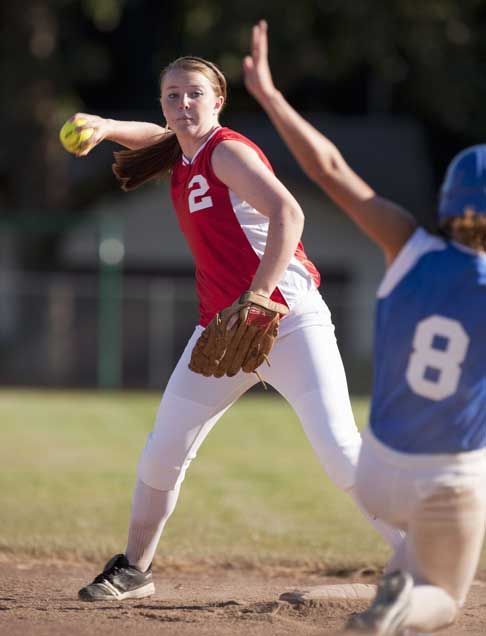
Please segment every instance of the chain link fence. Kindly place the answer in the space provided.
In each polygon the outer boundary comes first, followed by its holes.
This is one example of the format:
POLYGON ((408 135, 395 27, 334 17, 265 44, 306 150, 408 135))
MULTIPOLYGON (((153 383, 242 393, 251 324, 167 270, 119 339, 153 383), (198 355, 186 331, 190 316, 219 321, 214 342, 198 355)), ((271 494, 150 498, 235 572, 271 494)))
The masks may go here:
MULTIPOLYGON (((98 274, 44 273, 19 271, 0 274, 0 384, 7 385, 77 387, 102 387, 163 388, 198 320, 198 307, 192 277, 176 277, 125 275, 120 278, 120 285, 103 286, 98 274)), ((342 279, 332 280, 325 280, 325 298, 332 311, 339 343, 352 389, 368 388, 370 379, 369 356, 358 360, 353 345, 353 331, 360 328, 355 318, 364 312, 350 301, 348 282, 342 279)))

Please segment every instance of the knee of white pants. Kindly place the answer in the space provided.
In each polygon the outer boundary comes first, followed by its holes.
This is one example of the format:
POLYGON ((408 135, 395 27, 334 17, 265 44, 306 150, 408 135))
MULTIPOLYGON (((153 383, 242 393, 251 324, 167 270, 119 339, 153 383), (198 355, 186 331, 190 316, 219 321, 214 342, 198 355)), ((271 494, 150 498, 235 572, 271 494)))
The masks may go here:
POLYGON ((182 482, 184 478, 186 470, 196 455, 195 453, 186 457, 184 461, 179 463, 168 453, 159 448, 154 440, 154 434, 150 433, 147 438, 147 441, 140 458, 137 471, 137 475, 139 479, 152 488, 159 490, 172 490, 182 482))
POLYGON ((138 477, 145 483, 158 490, 171 490, 183 480, 186 469, 194 458, 200 445, 224 410, 209 406, 183 398, 170 392, 166 391, 159 407, 153 431, 149 434, 138 465, 138 477))
POLYGON ((354 446, 348 449, 340 447, 335 454, 329 453, 326 458, 320 458, 322 466, 333 483, 341 490, 347 492, 352 490, 355 485, 355 475, 356 463, 354 446))
POLYGON ((356 470, 361 440, 358 434, 355 438, 351 438, 345 443, 339 443, 335 440, 331 440, 323 441, 321 436, 314 436, 307 434, 321 464, 331 481, 341 490, 346 492, 354 489, 356 478, 356 470))
POLYGON ((342 490, 347 491, 353 488, 361 443, 361 438, 355 424, 352 412, 347 395, 339 402, 317 390, 308 393, 291 403, 297 413, 307 436, 322 466, 335 485, 342 490))

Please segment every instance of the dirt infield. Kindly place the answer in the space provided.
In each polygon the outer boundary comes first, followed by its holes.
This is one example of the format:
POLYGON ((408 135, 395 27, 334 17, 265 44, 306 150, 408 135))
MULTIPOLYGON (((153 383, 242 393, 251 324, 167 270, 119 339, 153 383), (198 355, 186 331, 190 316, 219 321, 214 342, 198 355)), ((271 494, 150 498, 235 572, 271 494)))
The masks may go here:
MULTIPOLYGON (((284 571, 278 568, 245 571, 226 568, 210 568, 187 571, 172 568, 165 572, 155 571, 156 594, 149 599, 109 603, 82 603, 77 600, 77 590, 97 573, 94 564, 49 563, 7 560, 0 563, 0 634, 11 636, 91 636, 98 633, 104 636, 167 634, 173 636, 219 636, 230 634, 236 636, 339 634, 348 614, 365 608, 365 601, 319 601, 296 605, 278 600, 281 594, 297 588, 350 581, 372 583, 374 577, 333 578, 303 571, 284 571)), ((477 579, 472 589, 467 605, 457 626, 442 633, 449 636, 461 634, 482 635, 486 632, 486 584, 477 579)))

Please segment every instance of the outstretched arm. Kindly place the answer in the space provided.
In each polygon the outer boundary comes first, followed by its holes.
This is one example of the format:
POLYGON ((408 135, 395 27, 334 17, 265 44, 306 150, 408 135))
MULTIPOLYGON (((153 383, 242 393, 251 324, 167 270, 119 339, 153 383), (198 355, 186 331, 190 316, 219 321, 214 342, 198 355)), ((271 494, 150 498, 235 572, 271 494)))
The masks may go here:
POLYGON ((380 196, 350 168, 335 145, 297 113, 274 86, 268 61, 267 23, 261 20, 252 30, 252 55, 245 57, 243 64, 244 78, 247 89, 255 98, 266 112, 277 130, 306 174, 340 206, 366 234, 382 248, 388 265, 391 263, 416 227, 416 222, 409 212, 390 201, 380 196))
POLYGON ((165 134, 165 129, 155 124, 147 122, 127 121, 114 120, 84 113, 76 113, 71 119, 83 119, 87 122, 78 128, 79 130, 92 128, 94 131, 90 138, 80 146, 80 150, 76 156, 86 156, 93 148, 104 140, 112 141, 130 149, 138 149, 156 143, 165 134))

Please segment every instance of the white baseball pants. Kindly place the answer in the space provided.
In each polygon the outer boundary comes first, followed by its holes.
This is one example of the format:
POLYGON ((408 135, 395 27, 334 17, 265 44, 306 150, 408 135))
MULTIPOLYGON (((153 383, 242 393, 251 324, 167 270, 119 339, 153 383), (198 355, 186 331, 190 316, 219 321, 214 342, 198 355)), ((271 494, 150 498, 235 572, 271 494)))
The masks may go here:
MULTIPOLYGON (((354 488, 356 468, 361 442, 353 417, 344 370, 337 346, 329 311, 319 294, 311 294, 281 322, 280 334, 269 357, 272 366, 262 365, 259 370, 265 381, 276 389, 293 407, 324 469, 335 484, 351 496, 374 527, 394 549, 402 542, 402 533, 368 515, 357 499, 354 488)), ((189 370, 188 365, 193 347, 202 331, 200 326, 195 330, 172 375, 161 400, 153 430, 149 435, 138 466, 138 481, 135 489, 126 555, 130 562, 143 570, 149 566, 166 522, 174 510, 185 473, 203 441, 221 416, 239 397, 258 381, 256 375, 242 372, 231 378, 207 378, 189 370)), ((278 436, 278 421, 274 432, 278 436)))
POLYGON ((368 428, 363 435, 363 443, 357 471, 357 494, 369 512, 396 527, 406 531, 406 538, 393 559, 394 565, 411 573, 415 582, 405 627, 422 632, 433 632, 453 622, 466 597, 477 568, 484 536, 486 516, 486 449, 453 455, 408 454, 397 452, 383 445, 368 428))
MULTIPOLYGON (((333 482, 352 497, 373 526, 394 549, 401 542, 403 534, 377 519, 370 517, 357 500, 354 489, 355 473, 361 442, 361 438, 356 427, 348 393, 345 375, 328 310, 320 300, 326 311, 316 311, 315 324, 300 327, 278 338, 270 355, 271 366, 261 365, 261 376, 285 397, 294 409, 321 464, 333 482)), ((170 379, 159 406, 154 429, 149 435, 138 466, 138 482, 153 490, 135 489, 130 536, 138 536, 129 545, 129 554, 151 553, 152 549, 144 550, 148 528, 158 526, 150 542, 153 546, 174 508, 179 490, 189 464, 195 457, 200 446, 218 420, 231 405, 258 380, 256 375, 242 372, 231 378, 208 378, 190 371, 188 365, 192 349, 203 328, 197 326, 170 379), (161 504, 164 509, 158 519, 143 510, 142 500, 153 501, 156 491, 172 492, 171 497, 161 496, 161 501, 170 501, 171 505, 161 504), (131 544, 138 546, 132 551, 131 544)), ((148 557, 144 557, 143 564, 147 564, 148 557)), ((309 315, 304 315, 304 320, 309 320, 309 315)), ((279 423, 275 423, 277 435, 279 423)))
MULTIPOLYGON (((288 400, 301 420, 304 430, 320 461, 332 480, 343 490, 352 489, 361 440, 355 424, 348 394, 346 380, 332 325, 327 326, 317 325, 300 329, 278 339, 270 355, 271 367, 261 366, 261 376, 288 400)), ((161 400, 153 431, 149 435, 139 463, 138 476, 144 483, 158 490, 172 490, 181 483, 190 462, 194 459, 201 444, 219 419, 230 406, 258 380, 255 374, 240 373, 233 377, 208 378, 190 371, 188 367, 191 351, 202 330, 197 327, 171 377, 161 400)))

